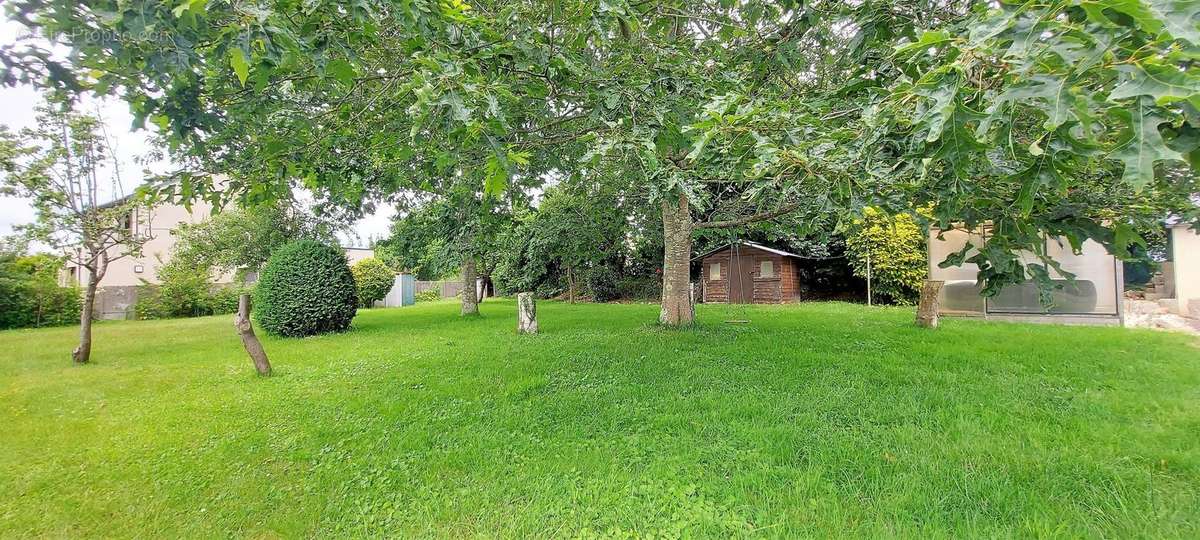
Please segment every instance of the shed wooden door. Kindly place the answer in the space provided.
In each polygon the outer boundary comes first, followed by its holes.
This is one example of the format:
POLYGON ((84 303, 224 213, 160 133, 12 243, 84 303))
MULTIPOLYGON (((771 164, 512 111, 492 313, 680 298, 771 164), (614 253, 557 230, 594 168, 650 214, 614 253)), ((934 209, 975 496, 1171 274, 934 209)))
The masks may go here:
POLYGON ((729 303, 753 303, 753 292, 754 288, 753 273, 754 258, 739 254, 731 253, 729 275, 729 303))

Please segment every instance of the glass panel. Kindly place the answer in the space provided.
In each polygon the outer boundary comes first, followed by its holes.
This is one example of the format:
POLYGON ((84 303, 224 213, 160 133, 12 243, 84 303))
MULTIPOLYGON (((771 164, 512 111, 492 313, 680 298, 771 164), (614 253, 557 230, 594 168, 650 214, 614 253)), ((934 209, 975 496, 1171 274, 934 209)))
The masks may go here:
MULTIPOLYGON (((1117 288, 1115 267, 1116 261, 1101 244, 1093 241, 1087 241, 1082 244, 1080 254, 1074 254, 1069 243, 1065 239, 1048 241, 1047 254, 1061 265, 1064 271, 1075 274, 1075 285, 1070 284, 1063 280, 1064 289, 1055 293, 1055 307, 1050 311, 1069 313, 1117 314, 1117 288)), ((1062 278, 1056 271, 1051 270, 1052 277, 1062 278)))
POLYGON ((760 263, 760 278, 771 278, 775 277, 773 265, 772 261, 767 260, 760 263))
POLYGON ((948 268, 937 267, 948 255, 959 252, 970 240, 973 245, 981 245, 982 236, 959 229, 943 231, 942 239, 938 239, 938 230, 931 230, 929 242, 930 267, 929 271, 930 279, 943 281, 944 285, 940 297, 940 311, 947 313, 984 313, 984 300, 979 294, 980 288, 976 284, 978 269, 976 265, 970 263, 948 268))
POLYGON ((1057 287, 1051 293, 1052 307, 1047 310, 1040 302, 1037 287, 1032 282, 1006 287, 995 297, 988 301, 988 311, 995 313, 1039 313, 1116 315, 1117 311, 1117 289, 1114 258, 1099 244, 1090 241, 1083 244, 1080 255, 1073 253, 1069 244, 1065 239, 1052 239, 1047 242, 1047 255, 1059 264, 1063 270, 1075 274, 1075 282, 1071 283, 1060 273, 1052 269, 1049 274, 1057 287))
POLYGON ((720 263, 712 263, 710 266, 709 280, 714 281, 719 281, 721 277, 720 267, 720 263))

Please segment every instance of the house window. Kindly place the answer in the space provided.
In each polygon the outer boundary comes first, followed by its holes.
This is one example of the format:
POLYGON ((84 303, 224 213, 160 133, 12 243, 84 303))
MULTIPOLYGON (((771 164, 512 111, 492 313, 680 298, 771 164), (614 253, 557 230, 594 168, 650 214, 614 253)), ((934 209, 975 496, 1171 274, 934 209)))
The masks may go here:
POLYGON ((144 273, 144 265, 138 264, 133 266, 133 271, 136 273, 144 273))
POLYGON ((721 274, 720 263, 712 263, 709 268, 709 281, 719 281, 721 278, 721 274))
POLYGON ((760 262, 760 278, 775 278, 775 271, 773 261, 765 260, 760 262))

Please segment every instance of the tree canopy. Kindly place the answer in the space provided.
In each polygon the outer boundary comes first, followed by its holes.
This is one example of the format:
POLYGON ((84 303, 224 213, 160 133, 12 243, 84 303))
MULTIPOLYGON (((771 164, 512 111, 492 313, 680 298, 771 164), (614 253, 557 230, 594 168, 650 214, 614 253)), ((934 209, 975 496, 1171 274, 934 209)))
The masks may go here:
MULTIPOLYGON (((332 203, 361 212, 378 199, 442 198, 461 210, 464 230, 479 230, 491 210, 523 197, 549 179, 586 171, 638 198, 661 203, 664 232, 664 321, 669 295, 680 302, 693 229, 736 227, 789 214, 853 217, 867 205, 895 214, 929 206, 939 226, 990 226, 990 241, 971 255, 992 294, 1005 284, 1044 276, 1053 264, 1038 247, 1045 234, 1096 240, 1123 256, 1138 239, 1135 226, 1172 212, 1200 222, 1194 203, 1200 70, 1196 65, 1199 3, 1175 0, 975 1, 622 0, 491 1, 409 0, 218 2, 103 1, 87 7, 66 0, 12 2, 14 18, 72 47, 65 60, 24 44, 0 51, 0 80, 121 96, 141 121, 153 123, 184 166, 161 189, 176 198, 236 198, 248 204, 278 198, 297 185, 310 188, 332 203), (218 172, 232 177, 222 191, 208 179, 218 172), (1043 257, 1029 265, 1015 255, 1024 249, 1043 257)), ((460 255, 478 256, 477 235, 464 234, 454 246, 460 255)), ((963 262, 966 250, 946 263, 963 262)))

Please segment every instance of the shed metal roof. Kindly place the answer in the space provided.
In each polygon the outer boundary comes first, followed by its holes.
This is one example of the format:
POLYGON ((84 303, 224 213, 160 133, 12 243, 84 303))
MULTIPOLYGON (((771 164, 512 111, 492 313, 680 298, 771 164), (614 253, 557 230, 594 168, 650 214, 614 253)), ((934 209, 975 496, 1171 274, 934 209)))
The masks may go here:
POLYGON ((797 258, 803 258, 802 256, 792 253, 749 241, 739 240, 711 250, 692 258, 692 261, 698 260, 726 249, 730 248, 735 244, 760 250, 782 256, 797 258))

